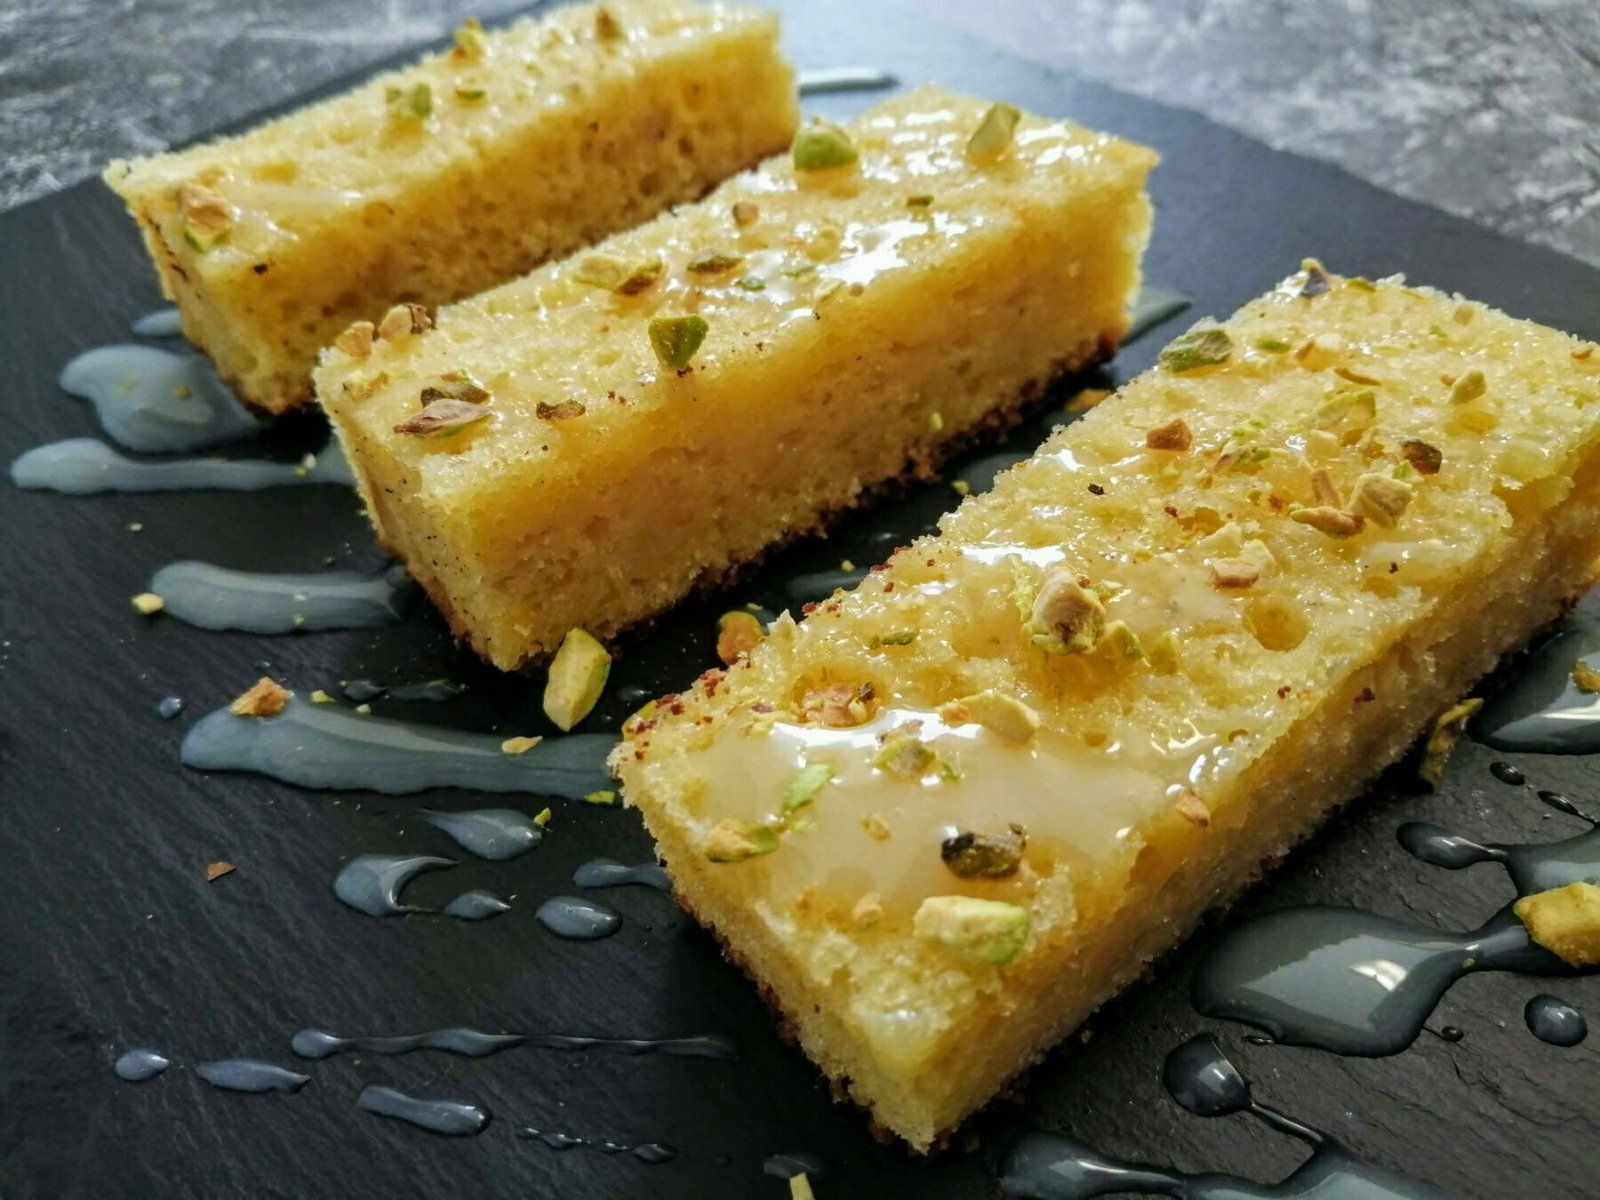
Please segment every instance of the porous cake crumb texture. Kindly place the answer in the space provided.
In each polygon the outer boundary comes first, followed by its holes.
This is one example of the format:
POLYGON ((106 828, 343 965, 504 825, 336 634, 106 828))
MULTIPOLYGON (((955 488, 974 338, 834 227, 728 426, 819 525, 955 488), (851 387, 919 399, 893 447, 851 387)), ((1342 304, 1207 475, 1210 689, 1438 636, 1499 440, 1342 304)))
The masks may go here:
POLYGON ((1313 265, 1221 326, 1208 322, 1171 344, 1158 366, 1067 428, 850 592, 827 601, 799 624, 785 617, 744 660, 636 716, 614 759, 628 801, 642 809, 682 898, 763 986, 807 1052, 884 1126, 919 1148, 931 1146, 1082 1019, 1371 779, 1481 675, 1589 583, 1600 541, 1600 352, 1572 338, 1427 289, 1330 276, 1313 265))
POLYGON ((577 5, 489 34, 466 28, 452 49, 248 132, 171 154, 112 163, 104 175, 138 219, 167 294, 178 303, 186 336, 214 359, 224 377, 255 406, 278 411, 307 400, 317 352, 356 319, 377 320, 393 301, 440 304, 474 294, 688 199, 787 144, 798 119, 792 72, 777 48, 777 17, 753 10, 668 0, 614 0, 603 6, 577 5))
POLYGON ((438 314, 436 329, 329 354, 317 375, 318 396, 334 418, 381 536, 425 585, 460 635, 502 668, 547 655, 573 625, 606 638, 859 499, 886 480, 928 471, 948 446, 1006 417, 1059 371, 1105 356, 1124 330, 1151 214, 1142 189, 1153 153, 1065 122, 1024 117, 1005 153, 974 163, 965 149, 988 104, 930 89, 891 99, 830 140, 841 165, 798 171, 789 153, 729 182, 706 199, 438 314), (399 431, 427 397, 461 388, 469 377, 489 415, 450 437, 422 438, 399 431))

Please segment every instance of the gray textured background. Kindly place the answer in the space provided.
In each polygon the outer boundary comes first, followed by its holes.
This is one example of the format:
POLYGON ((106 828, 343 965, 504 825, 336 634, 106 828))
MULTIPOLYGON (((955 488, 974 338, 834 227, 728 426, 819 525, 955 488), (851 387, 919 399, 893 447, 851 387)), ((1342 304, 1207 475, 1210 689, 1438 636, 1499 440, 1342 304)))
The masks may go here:
MULTIPOLYGON (((1139 94, 1186 106, 1277 146, 1336 162, 1375 183, 1600 265, 1600 0, 919 0, 861 0, 916 21, 932 19, 1024 56, 1139 94)), ((518 0, 5 0, 0 6, 0 208, 41 196, 91 174, 110 156, 157 150, 403 48, 439 36, 469 12, 488 17, 522 7, 518 0)), ((839 63, 852 61, 846 29, 839 31, 839 63)))

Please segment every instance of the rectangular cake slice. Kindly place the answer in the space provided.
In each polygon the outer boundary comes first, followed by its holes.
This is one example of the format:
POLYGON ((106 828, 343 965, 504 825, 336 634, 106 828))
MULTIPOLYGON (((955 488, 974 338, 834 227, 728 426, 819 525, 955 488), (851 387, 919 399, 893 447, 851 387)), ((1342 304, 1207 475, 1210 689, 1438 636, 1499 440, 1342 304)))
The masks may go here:
POLYGON ((1151 213, 1142 189, 1154 153, 1066 122, 1018 116, 1016 110, 928 88, 885 102, 845 129, 819 123, 801 129, 790 152, 730 181, 704 200, 486 294, 408 323, 403 310, 375 342, 365 327, 343 337, 316 373, 318 396, 336 424, 381 537, 426 587, 461 636, 503 669, 549 653, 574 625, 604 639, 860 498, 875 485, 929 467, 949 445, 1007 417, 1056 373, 1105 357, 1125 329, 1151 213))
POLYGON ((184 331, 251 405, 278 412, 308 399, 317 352, 356 319, 376 319, 395 301, 435 305, 468 296, 696 196, 789 143, 798 115, 792 71, 779 52, 777 17, 757 10, 668 0, 611 0, 607 5, 577 5, 488 34, 469 22, 452 49, 237 136, 145 159, 113 162, 104 174, 139 222, 166 292, 180 308, 184 331))
POLYGON ((633 717, 613 761, 628 801, 641 809, 683 901, 761 986, 807 1053, 885 1128, 926 1150, 1119 989, 1400 755, 1432 718, 1590 582, 1600 543, 1600 351, 1570 337, 1428 289, 1331 277, 1313 264, 1224 324, 1203 323, 1164 350, 1159 365, 1066 429, 847 594, 835 594, 797 624, 785 615, 745 659, 633 717))

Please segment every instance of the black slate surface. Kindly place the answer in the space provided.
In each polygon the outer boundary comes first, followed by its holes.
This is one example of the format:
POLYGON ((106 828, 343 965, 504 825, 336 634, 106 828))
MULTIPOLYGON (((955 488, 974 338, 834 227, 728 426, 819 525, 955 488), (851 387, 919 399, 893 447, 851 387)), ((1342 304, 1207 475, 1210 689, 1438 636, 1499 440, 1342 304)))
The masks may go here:
MULTIPOLYGON (((139 619, 126 604, 158 565, 183 557, 281 571, 379 562, 352 496, 333 488, 76 499, 4 488, 0 613, 0 1194, 6 1196, 781 1197, 760 1164, 773 1151, 808 1149, 834 1165, 817 1195, 989 1196, 997 1153, 1024 1127, 1061 1129, 1125 1157, 1275 1179, 1304 1151, 1242 1117, 1201 1122, 1166 1099, 1158 1081, 1163 1054, 1198 1029, 1215 1030, 1266 1100, 1333 1133, 1357 1153, 1467 1197, 1600 1195, 1595 1047, 1554 1050, 1521 1027, 1522 1002, 1545 985, 1511 976, 1470 976, 1450 991, 1431 1024, 1465 1029, 1459 1044, 1426 1035, 1405 1054, 1373 1062, 1243 1042, 1241 1028, 1197 1018, 1185 999, 1188 972, 1208 933, 1175 954, 978 1121, 962 1148, 925 1163, 871 1141, 857 1112, 833 1104, 805 1059, 781 1043, 753 990, 665 897, 635 889, 602 895, 627 917, 622 933, 602 943, 563 943, 534 924, 532 910, 590 856, 643 859, 649 846, 631 813, 559 803, 546 844, 509 865, 472 862, 415 883, 414 898, 437 903, 473 885, 515 895, 513 912, 477 926, 424 917, 376 922, 339 906, 332 875, 352 853, 455 850, 411 815, 421 806, 473 807, 485 798, 447 791, 407 799, 310 793, 252 777, 188 773, 175 760, 183 728, 266 670, 305 690, 360 675, 393 680, 447 675, 469 685, 455 703, 376 706, 397 715, 514 733, 539 732, 538 680, 498 676, 469 662, 427 610, 395 630, 264 639, 139 619), (732 1032, 744 1046, 738 1062, 566 1055, 519 1049, 489 1059, 344 1057, 306 1066, 313 1080, 298 1096, 236 1096, 211 1090, 182 1065, 245 1054, 297 1066, 288 1037, 306 1024, 351 1034, 412 1032, 457 1022, 492 1029, 632 1036, 732 1032), (368 1082, 486 1104, 496 1119, 481 1138, 447 1140, 357 1111, 353 1100, 368 1082), (590 1137, 670 1143, 682 1157, 661 1167, 578 1149, 559 1154, 511 1136, 524 1123, 590 1137), (118 1082, 110 1062, 128 1044, 162 1048, 181 1066, 145 1085, 118 1082), (167 693, 187 698, 189 713, 165 723, 152 708, 167 693), (239 867, 208 886, 203 868, 221 858, 239 867)), ((1272 152, 1193 116, 1078 83, 916 28, 891 27, 833 1, 790 8, 790 38, 802 62, 866 62, 1075 117, 1161 149, 1148 277, 1197 297, 1191 316, 1230 311, 1315 253, 1339 270, 1373 276, 1399 271, 1591 337, 1600 336, 1600 272, 1381 193, 1334 169, 1272 152)), ((48 440, 95 432, 89 408, 57 391, 54 374, 77 351, 127 338, 127 322, 160 304, 131 223, 96 183, 0 216, 0 458, 48 440)), ((1475 925, 1510 895, 1497 872, 1446 873, 1414 862, 1393 841, 1402 819, 1432 819, 1496 841, 1565 836, 1570 824, 1487 774, 1490 751, 1463 745, 1441 793, 1413 796, 1399 779, 1356 804, 1242 902, 1243 914, 1309 901, 1354 904, 1459 929, 1475 925)), ((615 683, 667 688, 710 666, 713 616, 732 602, 782 603, 784 582, 801 572, 882 556, 881 530, 914 531, 952 498, 937 486, 846 521, 828 540, 787 549, 728 595, 695 601, 628 643, 615 683)), ((1600 776, 1591 760, 1521 757, 1531 782, 1587 799, 1600 776)), ((269 444, 292 457, 321 436, 315 419, 296 419, 269 444)), ((1127 348, 1109 374, 1124 379, 1152 361, 1161 334, 1127 348)), ((1600 982, 1578 978, 1555 990, 1600 1015, 1600 982)), ((614 691, 592 724, 615 721, 627 707, 614 691)), ((868 101, 846 96, 808 107, 840 114, 868 101)))

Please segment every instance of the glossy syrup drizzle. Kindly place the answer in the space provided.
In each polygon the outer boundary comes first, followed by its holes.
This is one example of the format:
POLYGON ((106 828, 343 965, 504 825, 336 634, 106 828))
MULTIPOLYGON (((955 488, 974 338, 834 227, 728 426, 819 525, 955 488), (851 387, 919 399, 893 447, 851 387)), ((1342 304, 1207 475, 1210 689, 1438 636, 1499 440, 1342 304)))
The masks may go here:
POLYGON ((422 820, 443 832, 470 854, 491 861, 506 861, 516 858, 540 844, 544 836, 542 828, 527 813, 507 807, 449 812, 424 809, 420 815, 422 820))
POLYGON ((452 1027, 413 1035, 378 1037, 340 1037, 324 1030, 304 1029, 295 1034, 291 1043, 294 1052, 303 1058, 320 1059, 344 1052, 356 1051, 384 1055, 399 1055, 421 1050, 436 1050, 468 1057, 482 1057, 520 1046, 562 1052, 599 1052, 631 1056, 659 1056, 731 1060, 738 1056, 738 1044, 730 1037, 716 1033, 663 1039, 610 1038, 542 1033, 524 1034, 511 1033, 495 1034, 464 1027, 452 1027))
POLYGON ((1524 1018, 1529 1031, 1542 1041, 1560 1047, 1573 1047, 1585 1039, 1588 1033, 1586 1019, 1576 1008, 1552 995, 1540 994, 1531 998, 1524 1008, 1524 1018))
POLYGON ((560 937, 575 940, 595 940, 610 936, 619 930, 623 920, 618 913, 600 904, 580 898, 558 895, 542 903, 534 915, 541 926, 560 937))
POLYGON ((140 452, 189 452, 254 435, 266 428, 265 422, 248 412, 205 359, 193 354, 177 354, 141 345, 107 345, 76 356, 62 371, 58 381, 65 392, 89 400, 106 435, 121 446, 140 452))
MULTIPOLYGON (((1492 969, 1562 977, 1575 969, 1530 939, 1527 930, 1508 904, 1475 931, 1439 930, 1354 909, 1319 906, 1291 908, 1250 920, 1228 931, 1202 961, 1190 985, 1195 1006, 1205 1015, 1241 1021, 1266 1031, 1274 1040, 1361 1056, 1396 1054, 1414 1041, 1447 989, 1464 974, 1492 969)), ((1552 843, 1502 844, 1478 842, 1431 824, 1412 822, 1397 831, 1401 845, 1420 861, 1451 870, 1492 862, 1507 870, 1519 898, 1579 881, 1600 880, 1600 829, 1552 843)))
POLYGON ((1556 634, 1530 653, 1505 685, 1488 699, 1469 726, 1474 737, 1495 749, 1510 752, 1569 754, 1600 754, 1600 695, 1579 689, 1572 673, 1578 663, 1600 670, 1600 588, 1588 593, 1556 634))
POLYGON ((1241 1177, 1211 1173, 1191 1174, 1149 1164, 1130 1163, 1107 1156, 1078 1141, 1058 1134, 1027 1134, 1008 1151, 1002 1169, 1001 1188, 1006 1195, 1044 1200, 1082 1200, 1114 1194, 1156 1195, 1199 1200, 1444 1200, 1443 1192, 1359 1159, 1322 1133, 1252 1098, 1249 1084, 1211 1036, 1202 1033, 1170 1053, 1163 1070, 1163 1083, 1178 1104, 1202 1118, 1248 1113, 1273 1128, 1310 1144, 1313 1154, 1280 1183, 1260 1184, 1241 1177))
POLYGON ((154 1078, 166 1071, 170 1064, 169 1058, 156 1051, 146 1048, 130 1048, 119 1055, 114 1064, 114 1070, 118 1077, 128 1082, 141 1082, 154 1078))
POLYGON ((346 905, 371 917, 388 917, 432 911, 421 907, 401 902, 399 894, 406 884, 423 872, 452 868, 454 860, 426 855, 402 856, 363 854, 351 859, 339 872, 334 881, 334 893, 346 905))
POLYGON ((195 1067, 195 1073, 209 1084, 220 1089, 245 1093, 296 1092, 309 1081, 309 1077, 272 1063, 248 1059, 228 1059, 202 1063, 195 1067))
POLYGON ((396 565, 371 575, 347 571, 300 573, 264 573, 234 570, 196 561, 181 561, 159 568, 146 589, 162 597, 165 613, 191 625, 210 630, 235 630, 266 635, 303 631, 378 628, 399 622, 418 591, 403 567, 396 565))
POLYGON ((499 793, 517 792, 577 799, 610 783, 605 759, 615 739, 601 734, 577 734, 548 739, 520 755, 506 752, 499 737, 363 715, 338 705, 317 705, 293 696, 285 710, 273 717, 240 717, 223 708, 206 715, 190 729, 181 747, 183 764, 201 770, 246 770, 308 788, 371 790, 391 794, 406 794, 436 787, 464 788, 499 793))
POLYGON ((181 317, 176 307, 170 307, 154 311, 134 320, 130 325, 131 332, 138 336, 153 338, 176 337, 182 334, 181 317))
POLYGON ((677 1151, 666 1145, 654 1142, 631 1145, 603 1139, 592 1139, 564 1133, 543 1131, 528 1125, 517 1128, 517 1136, 526 1140, 536 1141, 553 1150, 560 1151, 582 1148, 610 1155, 627 1155, 653 1165, 669 1162, 678 1157, 677 1151))
POLYGON ((252 491, 281 486, 316 484, 354 485, 354 476, 336 443, 329 443, 311 462, 302 464, 246 459, 192 458, 145 461, 128 458, 95 438, 72 438, 37 447, 16 458, 10 469, 11 479, 18 488, 82 495, 110 492, 138 493, 202 489, 252 491))
POLYGON ((487 1110, 476 1104, 448 1099, 415 1097, 389 1087, 370 1085, 363 1089, 357 1100, 359 1108, 377 1115, 400 1120, 435 1133, 448 1136, 473 1136, 482 1132, 490 1123, 491 1117, 487 1110))
POLYGON ((573 885, 583 888, 606 888, 631 885, 642 886, 663 892, 670 892, 673 886, 665 870, 658 864, 650 862, 629 866, 610 859, 601 858, 589 861, 576 868, 573 875, 573 885))

